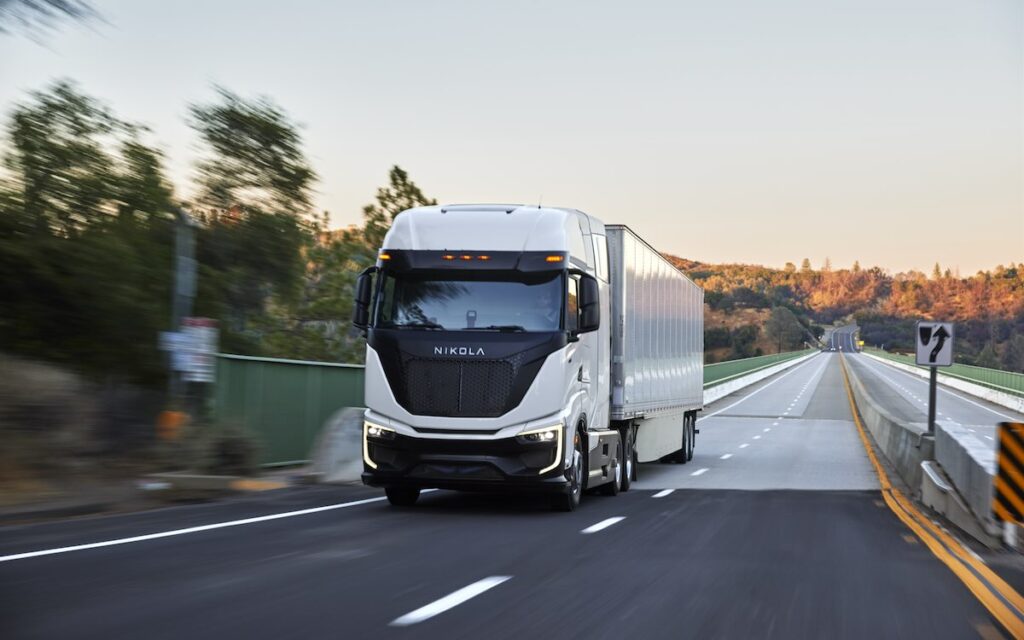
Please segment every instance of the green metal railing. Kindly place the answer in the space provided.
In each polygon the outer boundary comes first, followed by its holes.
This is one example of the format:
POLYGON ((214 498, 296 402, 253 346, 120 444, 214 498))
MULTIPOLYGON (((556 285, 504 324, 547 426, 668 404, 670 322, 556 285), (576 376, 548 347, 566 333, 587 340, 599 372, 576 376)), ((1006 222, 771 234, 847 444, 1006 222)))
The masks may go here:
MULTIPOLYGON (((961 364, 954 364, 949 367, 939 367, 939 373, 961 379, 1004 392, 1024 396, 1024 374, 994 369, 961 364)), ((927 369, 927 367, 916 365, 914 356, 909 355, 889 353, 875 348, 866 348, 865 351, 874 355, 896 362, 913 366, 917 366, 922 369, 927 369)))
POLYGON ((727 381, 779 363, 806 355, 818 350, 814 349, 807 349, 799 351, 786 352, 704 365, 704 388, 708 388, 727 381))
POLYGON ((240 426, 257 440, 261 465, 280 465, 300 463, 308 460, 313 442, 326 420, 339 408, 363 406, 364 366, 219 354, 217 358, 217 368, 213 413, 216 420, 223 424, 240 426))

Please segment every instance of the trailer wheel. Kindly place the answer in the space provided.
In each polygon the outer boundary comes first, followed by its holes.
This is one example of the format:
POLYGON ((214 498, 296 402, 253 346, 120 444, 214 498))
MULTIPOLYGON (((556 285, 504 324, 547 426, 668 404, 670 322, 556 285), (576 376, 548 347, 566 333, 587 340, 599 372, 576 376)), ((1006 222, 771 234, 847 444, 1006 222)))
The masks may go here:
POLYGON ((616 450, 615 468, 612 481, 604 484, 600 488, 600 492, 604 495, 613 496, 618 495, 622 486, 624 475, 624 467, 623 442, 620 437, 616 450))
POLYGON ((420 489, 413 487, 390 486, 385 488, 385 493, 390 504, 394 506, 405 507, 414 505, 420 494, 420 489))
POLYGON ((578 431, 574 434, 574 451, 573 460, 567 478, 569 482, 568 492, 554 496, 552 505, 556 510, 566 512, 574 511, 579 504, 583 488, 583 465, 584 455, 581 437, 578 431))
POLYGON ((621 491, 628 491, 632 481, 636 479, 637 469, 635 446, 635 429, 632 427, 627 427, 620 432, 623 444, 623 470, 621 486, 621 491))
POLYGON ((689 459, 689 446, 690 440, 689 431, 690 425, 688 412, 683 414, 682 428, 681 448, 670 456, 670 461, 680 464, 685 464, 689 459))

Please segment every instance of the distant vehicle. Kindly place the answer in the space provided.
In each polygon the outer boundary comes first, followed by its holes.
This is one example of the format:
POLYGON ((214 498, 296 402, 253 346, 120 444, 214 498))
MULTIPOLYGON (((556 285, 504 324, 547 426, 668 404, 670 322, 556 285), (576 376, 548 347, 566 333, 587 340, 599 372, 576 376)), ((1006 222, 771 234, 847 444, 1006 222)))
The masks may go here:
POLYGON ((693 458, 697 412, 703 408, 703 290, 625 226, 606 226, 599 220, 577 210, 514 205, 461 205, 414 208, 397 215, 374 265, 357 280, 354 324, 366 331, 367 343, 363 442, 364 484, 383 487, 393 505, 413 505, 422 489, 547 491, 560 510, 575 510, 585 489, 597 488, 613 496, 636 479, 637 463, 668 458, 681 463, 693 458))

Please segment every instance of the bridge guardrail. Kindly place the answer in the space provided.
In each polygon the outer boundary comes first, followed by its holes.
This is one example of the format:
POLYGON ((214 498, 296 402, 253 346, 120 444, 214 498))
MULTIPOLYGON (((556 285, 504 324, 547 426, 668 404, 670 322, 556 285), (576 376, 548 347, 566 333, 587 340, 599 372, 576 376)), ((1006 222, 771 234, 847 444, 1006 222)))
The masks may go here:
POLYGON ((796 351, 765 355, 704 365, 704 388, 706 389, 785 361, 797 358, 818 351, 812 348, 796 351))

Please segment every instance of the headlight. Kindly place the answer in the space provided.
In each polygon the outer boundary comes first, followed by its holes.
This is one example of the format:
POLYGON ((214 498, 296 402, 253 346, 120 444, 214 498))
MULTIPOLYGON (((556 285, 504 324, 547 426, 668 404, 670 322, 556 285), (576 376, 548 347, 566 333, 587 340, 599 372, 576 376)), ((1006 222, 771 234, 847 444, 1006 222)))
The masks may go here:
POLYGON ((363 430, 363 459, 367 466, 373 469, 377 469, 378 465, 371 459, 369 451, 369 439, 382 440, 389 440, 395 438, 395 430, 368 421, 364 421, 363 430))
POLYGON ((556 448, 553 462, 548 466, 538 472, 542 475, 557 467, 561 461, 563 436, 562 438, 563 424, 557 424, 521 432, 515 436, 517 441, 524 444, 555 444, 556 448))

